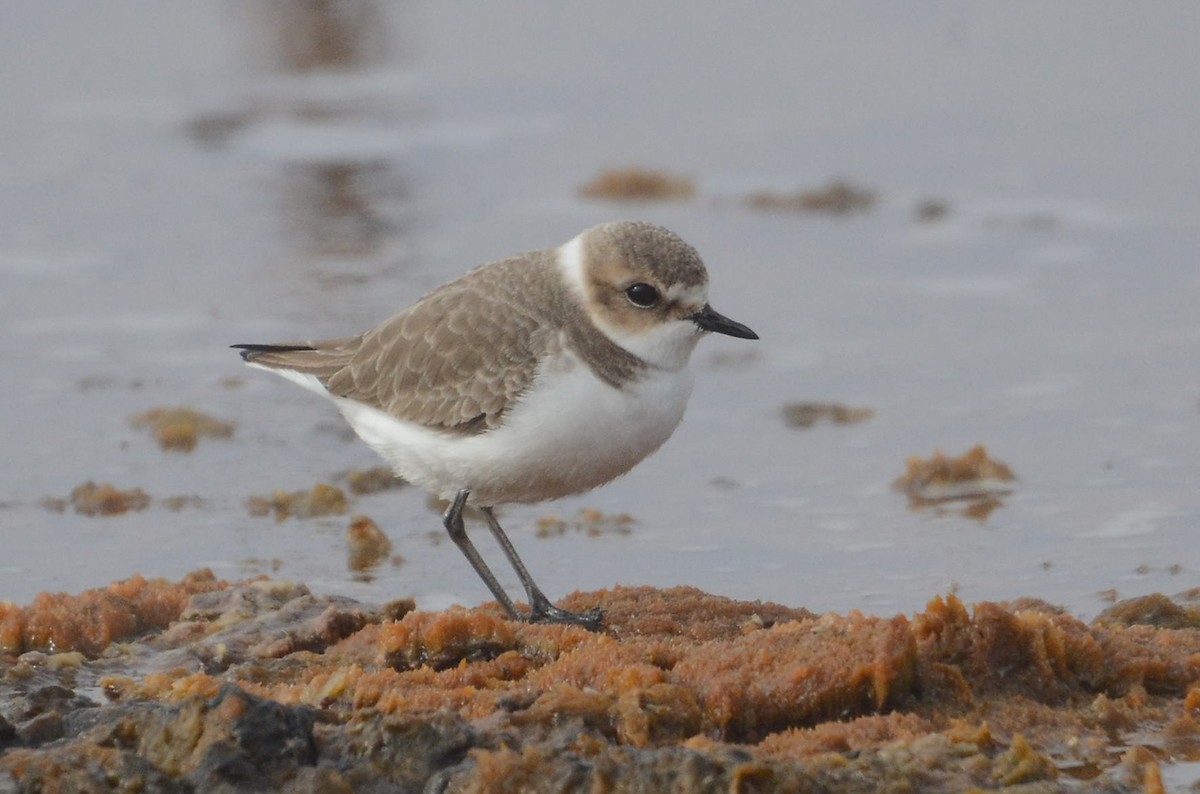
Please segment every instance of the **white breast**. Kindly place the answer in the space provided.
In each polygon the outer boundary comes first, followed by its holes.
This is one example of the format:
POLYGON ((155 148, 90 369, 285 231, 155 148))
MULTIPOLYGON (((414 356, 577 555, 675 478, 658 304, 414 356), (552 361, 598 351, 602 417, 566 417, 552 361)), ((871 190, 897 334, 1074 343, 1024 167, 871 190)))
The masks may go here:
POLYGON ((400 476, 446 499, 461 489, 471 489, 474 502, 485 505, 548 500, 591 489, 622 475, 661 446, 679 425, 692 387, 692 375, 684 368, 675 371, 649 370, 642 379, 619 390, 600 381, 570 352, 555 361, 544 362, 536 382, 509 412, 504 425, 477 436, 449 436, 403 421, 349 399, 334 400, 360 437, 386 459, 400 476))

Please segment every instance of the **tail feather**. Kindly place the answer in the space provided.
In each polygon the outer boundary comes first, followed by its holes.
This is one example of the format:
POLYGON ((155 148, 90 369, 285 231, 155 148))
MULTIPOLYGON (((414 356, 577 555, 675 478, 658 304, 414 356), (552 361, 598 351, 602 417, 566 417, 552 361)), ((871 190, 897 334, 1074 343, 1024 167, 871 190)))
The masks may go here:
POLYGON ((239 351, 244 361, 252 365, 281 372, 289 370, 314 377, 324 384, 337 372, 348 365, 357 347, 358 337, 324 342, 275 344, 239 344, 231 346, 239 351))
POLYGON ((272 353, 284 353, 316 350, 311 345, 303 344, 233 344, 231 348, 241 350, 240 354, 243 360, 249 362, 254 361, 263 354, 272 353))

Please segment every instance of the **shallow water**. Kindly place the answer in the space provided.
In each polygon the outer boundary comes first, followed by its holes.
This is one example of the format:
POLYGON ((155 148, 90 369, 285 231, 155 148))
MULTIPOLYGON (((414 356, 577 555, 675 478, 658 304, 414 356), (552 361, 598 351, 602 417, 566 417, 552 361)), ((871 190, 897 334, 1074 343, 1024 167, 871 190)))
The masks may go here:
POLYGON ((818 13, 783 4, 747 13, 722 4, 565 6, 528 2, 494 11, 429 3, 288 4, 283 2, 11 5, 0 29, 0 284, 0 364, 6 457, 0 491, 0 597, 25 602, 42 589, 77 591, 135 573, 173 577, 205 564, 226 578, 266 571, 374 602, 412 593, 427 607, 488 598, 418 492, 395 490, 355 500, 388 533, 403 560, 360 582, 346 566, 345 518, 276 522, 247 515, 247 496, 309 487, 347 468, 376 465, 371 450, 347 437, 333 408, 279 379, 244 369, 228 344, 341 335, 363 329, 479 262, 559 242, 600 221, 635 216, 671 226, 700 249, 711 269, 713 306, 759 331, 763 341, 705 339, 694 358, 698 380, 687 418, 666 447, 620 482, 559 504, 505 509, 504 523, 550 595, 617 584, 694 585, 712 592, 826 610, 911 611, 948 589, 969 600, 1039 596, 1088 617, 1106 606, 1102 593, 1176 592, 1199 584, 1200 450, 1199 196, 1194 151, 1200 100, 1178 77, 1197 73, 1200 14, 1192 4, 1090 6, 1088 13, 1018 4, 933 10, 869 3, 826 6, 818 13), (1018 474, 1014 493, 982 523, 951 510, 913 512, 891 485, 910 455, 959 454, 979 442, 1018 474), (579 199, 576 189, 602 170, 634 163, 694 177, 698 194, 688 202, 617 204, 579 199), (42 507, 87 479, 202 500, 200 505, 95 519, 42 507), (193 454, 165 453, 127 418, 157 405, 187 405, 238 424, 232 441, 203 440, 193 454), (846 217, 751 210, 749 193, 818 188, 837 176, 876 191, 875 207, 846 217), (588 508, 634 516, 633 533, 535 538, 536 519, 588 508), (784 404, 808 399, 874 408, 864 424, 788 429, 780 415, 784 404), (944 219, 920 222, 915 207, 931 197, 948 203, 944 219))

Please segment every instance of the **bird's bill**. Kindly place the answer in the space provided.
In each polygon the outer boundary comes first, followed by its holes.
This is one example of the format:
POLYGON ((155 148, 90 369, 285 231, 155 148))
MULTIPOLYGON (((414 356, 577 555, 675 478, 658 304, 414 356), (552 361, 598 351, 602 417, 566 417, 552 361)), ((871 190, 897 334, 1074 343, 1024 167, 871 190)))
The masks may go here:
POLYGON ((714 332, 745 339, 759 339, 758 335, 748 327, 725 316, 715 311, 710 305, 705 304, 702 309, 689 317, 700 329, 710 332, 714 332))

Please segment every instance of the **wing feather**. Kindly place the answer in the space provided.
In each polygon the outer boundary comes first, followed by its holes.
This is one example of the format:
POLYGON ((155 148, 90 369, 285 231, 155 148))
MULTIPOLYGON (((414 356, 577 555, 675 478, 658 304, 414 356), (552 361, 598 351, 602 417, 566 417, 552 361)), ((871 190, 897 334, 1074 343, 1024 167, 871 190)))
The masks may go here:
POLYGON ((246 360, 269 368, 294 370, 315 376, 331 394, 360 402, 399 418, 449 432, 471 434, 499 425, 505 412, 533 381, 540 360, 560 342, 560 335, 521 288, 537 277, 532 271, 553 267, 552 252, 538 252, 484 266, 434 291, 411 307, 357 337, 277 346, 241 345, 246 360))

